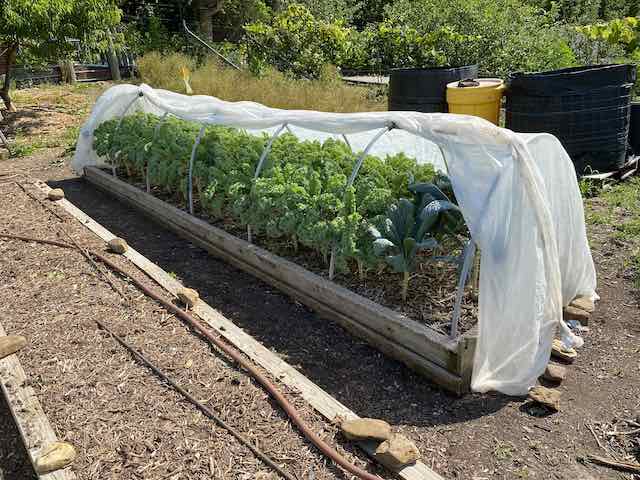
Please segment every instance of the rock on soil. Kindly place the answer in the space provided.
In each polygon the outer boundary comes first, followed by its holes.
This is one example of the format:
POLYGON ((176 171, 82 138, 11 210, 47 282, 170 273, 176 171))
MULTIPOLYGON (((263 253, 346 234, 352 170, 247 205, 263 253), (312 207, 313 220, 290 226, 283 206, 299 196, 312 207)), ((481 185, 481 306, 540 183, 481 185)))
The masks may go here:
POLYGON ((111 252, 119 254, 123 254, 128 250, 128 246, 125 240, 117 237, 112 239, 108 243, 108 247, 111 252))
POLYGON ((348 420, 342 423, 341 428, 345 437, 350 440, 378 440, 382 441, 387 440, 391 437, 391 427, 387 422, 378 419, 364 418, 360 418, 358 419, 348 420))
POLYGON ((530 399, 555 411, 560 411, 560 401, 561 393, 557 390, 548 388, 541 386, 537 386, 530 389, 528 395, 530 399))
POLYGON ((546 368, 544 374, 543 372, 542 378, 548 381, 553 382, 559 383, 563 381, 566 377, 566 368, 562 366, 557 364, 549 363, 546 368))
POLYGON ((188 288, 182 288, 176 293, 179 300, 185 305, 190 308, 191 308, 196 304, 199 299, 199 294, 196 290, 188 288))
POLYGON ((380 444, 376 450, 375 455, 376 460, 382 464, 390 468, 395 469, 415 463, 420 457, 420 453, 416 445, 406 437, 397 433, 389 439, 380 444))
POLYGON ((565 307, 563 311, 563 316, 565 320, 576 320, 583 324, 587 324, 590 316, 590 313, 580 308, 574 306, 568 305, 570 306, 565 307))
POLYGON ((65 442, 54 442, 44 449, 40 457, 36 460, 35 465, 37 473, 41 475, 68 467, 76 458, 76 452, 73 446, 65 442))
POLYGON ((50 190, 47 195, 48 199, 53 201, 57 201, 62 199, 66 197, 63 190, 59 188, 55 188, 55 189, 50 190))
POLYGON ((15 353, 27 345, 27 341, 25 337, 21 336, 7 336, 0 338, 0 359, 4 358, 10 355, 15 353))
POLYGON ((595 306, 593 301, 590 297, 582 296, 578 296, 571 302, 569 306, 575 307, 585 311, 585 312, 592 313, 595 311, 595 306))

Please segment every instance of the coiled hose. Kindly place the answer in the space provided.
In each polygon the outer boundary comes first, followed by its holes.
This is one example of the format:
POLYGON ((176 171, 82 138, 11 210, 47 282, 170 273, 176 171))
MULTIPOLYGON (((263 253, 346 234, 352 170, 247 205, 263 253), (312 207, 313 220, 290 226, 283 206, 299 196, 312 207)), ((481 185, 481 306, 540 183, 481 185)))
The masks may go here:
MULTIPOLYGON (((258 370, 254 364, 243 356, 238 350, 226 343, 219 337, 215 336, 194 317, 174 304, 166 300, 139 281, 131 276, 108 258, 97 252, 86 249, 87 253, 114 271, 125 277, 147 296, 151 298, 192 327, 198 333, 203 336, 246 370, 269 394, 278 404, 309 441, 313 444, 326 456, 345 470, 363 480, 382 480, 378 477, 352 464, 317 435, 304 421, 296 409, 270 380, 258 370)), ((69 244, 59 241, 33 238, 19 235, 0 233, 0 237, 28 242, 34 242, 48 244, 68 249, 77 248, 69 244)))

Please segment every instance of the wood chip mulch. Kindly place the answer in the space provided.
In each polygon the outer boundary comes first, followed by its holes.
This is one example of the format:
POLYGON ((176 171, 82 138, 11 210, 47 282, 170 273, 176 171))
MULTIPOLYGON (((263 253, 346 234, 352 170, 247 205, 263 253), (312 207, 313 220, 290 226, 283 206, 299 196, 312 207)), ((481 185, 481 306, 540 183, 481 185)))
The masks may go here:
MULTIPOLYGON (((333 466, 300 435, 262 389, 189 330, 178 320, 121 279, 112 277, 130 299, 126 302, 101 278, 79 253, 39 244, 0 240, 0 318, 7 332, 26 336, 31 343, 18 355, 59 438, 74 444, 80 454, 73 467, 81 479, 267 479, 279 478, 233 438, 163 385, 115 342, 97 328, 94 319, 101 320, 133 344, 200 400, 220 414, 222 418, 242 432, 288 471, 302 479, 345 478, 343 472, 333 466)), ((0 184, 1 223, 6 231, 41 238, 56 239, 58 220, 22 192, 15 183, 0 184)), ((313 429, 358 465, 366 468, 369 462, 358 457, 339 437, 335 426, 324 421, 294 392, 288 391, 288 396, 300 410, 313 429)), ((104 251, 103 242, 70 217, 64 226, 81 245, 104 251)), ((146 278, 123 258, 112 256, 137 278, 146 278)))

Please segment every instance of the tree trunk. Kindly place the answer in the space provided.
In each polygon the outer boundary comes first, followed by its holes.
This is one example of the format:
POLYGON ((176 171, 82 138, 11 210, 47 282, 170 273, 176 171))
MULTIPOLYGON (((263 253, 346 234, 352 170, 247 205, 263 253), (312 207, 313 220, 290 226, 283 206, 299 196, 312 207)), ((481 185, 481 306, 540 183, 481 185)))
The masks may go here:
POLYGON ((12 68, 15 62, 17 54, 18 46, 17 44, 11 44, 7 53, 7 71, 5 75, 3 87, 0 91, 0 97, 3 100, 8 112, 15 112, 17 111, 11 100, 10 94, 11 78, 12 68))
POLYGON ((197 4, 197 10, 199 22, 199 33, 203 36, 205 40, 211 41, 213 38, 213 16, 220 12, 224 4, 224 0, 199 0, 197 4))

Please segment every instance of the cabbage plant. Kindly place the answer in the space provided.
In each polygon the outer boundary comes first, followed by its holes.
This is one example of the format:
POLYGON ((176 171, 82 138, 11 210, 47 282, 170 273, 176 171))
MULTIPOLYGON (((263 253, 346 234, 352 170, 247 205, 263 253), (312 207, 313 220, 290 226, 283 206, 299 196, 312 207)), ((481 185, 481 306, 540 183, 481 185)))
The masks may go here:
MULTIPOLYGON (((450 236, 458 240, 458 236, 466 228, 460 209, 443 191, 451 188, 447 176, 438 175, 433 183, 418 183, 410 185, 409 189, 414 195, 413 201, 403 198, 389 208, 380 228, 372 227, 368 230, 373 237, 373 247, 376 255, 385 257, 385 261, 397 272, 403 274, 401 285, 402 300, 406 301, 411 273, 416 270, 420 251, 437 249, 444 238, 450 236)), ((459 262, 458 257, 434 257, 434 259, 459 262)))

